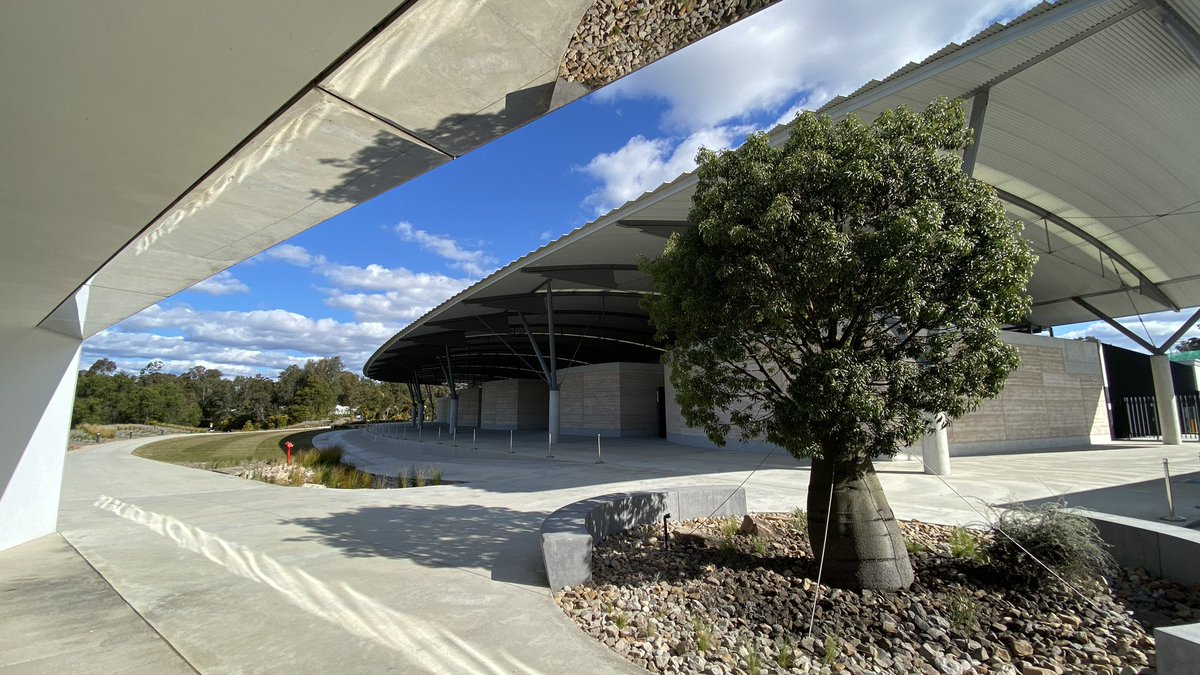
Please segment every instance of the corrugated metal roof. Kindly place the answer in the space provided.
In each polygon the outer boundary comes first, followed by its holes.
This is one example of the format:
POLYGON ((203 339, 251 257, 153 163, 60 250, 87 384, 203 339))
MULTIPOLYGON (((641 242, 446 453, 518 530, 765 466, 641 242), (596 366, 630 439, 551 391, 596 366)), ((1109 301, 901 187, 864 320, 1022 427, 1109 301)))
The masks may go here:
MULTIPOLYGON (((959 97, 992 83, 974 175, 1032 206, 1011 206, 1010 215, 1026 223, 1026 237, 1041 255, 1029 288, 1035 302, 1031 324, 1060 325, 1095 318, 1072 298, 1079 297, 1114 318, 1200 304, 1200 155, 1200 135, 1196 131, 1200 107, 1200 68, 1163 24, 1155 6, 1132 0, 1068 0, 1037 6, 1004 26, 992 25, 961 45, 950 44, 918 64, 908 64, 883 80, 869 82, 849 96, 832 99, 821 110, 834 115, 857 114, 865 120, 899 104, 922 108, 935 97, 959 97)), ((388 369, 372 365, 387 360, 396 367, 421 369, 419 349, 403 359, 405 339, 427 330, 429 321, 468 316, 479 309, 462 303, 469 298, 537 292, 546 278, 519 272, 528 265, 630 264, 638 255, 657 256, 665 240, 653 234, 619 225, 619 221, 685 221, 696 177, 685 174, 511 264, 432 311, 385 344, 367 364, 367 375, 388 376, 388 369)), ((1193 24, 1200 15, 1200 0, 1171 0, 1167 7, 1193 24)), ((774 142, 783 142, 786 126, 771 131, 774 142)))

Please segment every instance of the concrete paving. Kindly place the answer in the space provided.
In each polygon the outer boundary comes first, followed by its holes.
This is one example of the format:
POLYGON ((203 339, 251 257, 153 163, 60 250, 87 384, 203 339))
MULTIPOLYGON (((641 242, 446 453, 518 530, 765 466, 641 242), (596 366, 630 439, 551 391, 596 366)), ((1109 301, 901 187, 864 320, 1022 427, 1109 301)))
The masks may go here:
MULTIPOLYGON (((458 448, 429 434, 421 444, 352 430, 322 435, 320 443, 340 443, 361 467, 392 475, 403 466, 440 466, 446 479, 464 483, 417 489, 352 491, 279 487, 133 457, 129 452, 152 439, 115 442, 70 453, 67 464, 59 531, 75 550, 49 538, 0 554, 0 582, 9 621, 0 625, 0 666, 27 672, 83 672, 197 670, 207 673, 287 670, 367 672, 641 672, 579 632, 558 610, 545 587, 536 531, 546 515, 569 502, 609 492, 687 484, 745 484, 751 510, 788 510, 804 503, 808 471, 787 456, 681 447, 655 440, 603 439, 600 465, 594 438, 565 438, 549 458, 542 434, 518 434, 510 455, 507 432, 482 434, 474 451, 462 433, 458 448), (92 616, 112 634, 85 641, 75 636, 92 616), (38 591, 56 585, 78 593, 38 591)), ((1174 468, 1176 510, 1193 520, 1200 516, 1200 445, 1113 444, 1051 453, 954 458, 954 475, 944 480, 923 474, 918 461, 880 462, 877 469, 898 516, 948 523, 979 522, 984 504, 1060 497, 1111 513, 1154 518, 1164 513, 1161 458, 1169 457, 1174 468)))

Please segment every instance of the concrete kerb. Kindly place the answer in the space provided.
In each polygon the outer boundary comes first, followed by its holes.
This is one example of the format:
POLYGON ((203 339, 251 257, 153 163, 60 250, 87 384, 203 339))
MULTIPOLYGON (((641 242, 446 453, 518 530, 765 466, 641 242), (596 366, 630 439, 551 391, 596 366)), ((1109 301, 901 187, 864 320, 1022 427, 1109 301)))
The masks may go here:
MULTIPOLYGON (((1141 567, 1151 575, 1189 586, 1200 584, 1200 568, 1195 561, 1200 560, 1200 532, 1162 523, 1078 509, 1095 524, 1102 538, 1112 547, 1110 551, 1117 563, 1125 567, 1141 567)), ((1163 628, 1156 628, 1154 632, 1157 656, 1156 660, 1158 672, 1164 675, 1200 675, 1200 623, 1163 628)))
POLYGON ((660 522, 668 515, 677 521, 705 517, 744 516, 747 512, 745 489, 731 484, 706 486, 690 486, 643 492, 614 493, 575 502, 559 509, 546 518, 540 529, 543 557, 550 590, 557 591, 568 586, 574 586, 591 581, 593 548, 606 537, 638 526, 660 522))

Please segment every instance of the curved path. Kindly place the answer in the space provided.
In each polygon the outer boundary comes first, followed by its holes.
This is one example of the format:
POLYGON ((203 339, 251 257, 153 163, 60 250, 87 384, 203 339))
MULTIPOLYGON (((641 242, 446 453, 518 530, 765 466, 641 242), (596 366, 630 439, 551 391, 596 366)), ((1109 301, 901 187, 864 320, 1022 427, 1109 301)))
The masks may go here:
MULTIPOLYGON (((464 484, 403 490, 336 490, 284 488, 130 456, 144 440, 116 442, 74 451, 68 457, 60 524, 61 534, 167 645, 155 666, 113 659, 133 670, 162 673, 171 657, 202 672, 256 672, 280 670, 367 672, 642 672, 592 641, 564 618, 545 588, 537 535, 543 517, 565 504, 600 493, 687 484, 738 484, 763 462, 746 485, 751 510, 784 510, 803 503, 808 473, 789 458, 751 453, 692 449, 654 441, 605 441, 604 464, 595 464, 595 439, 569 439, 548 460, 535 435, 518 439, 518 454, 507 453, 507 434, 481 443, 481 450, 387 439, 358 431, 323 434, 319 443, 340 442, 360 467, 393 474, 400 466, 440 464, 447 478, 464 484)), ((1154 479, 1161 476, 1161 456, 1170 456, 1183 472, 1196 463, 1195 444, 1181 447, 1110 447, 1086 451, 955 459, 955 488, 991 502, 1045 497, 1050 493, 1097 494, 1102 501, 1153 510, 1154 479), (1105 492, 1132 480, 1145 480, 1146 493, 1105 492)), ((916 461, 880 464, 881 476, 898 516, 967 523, 979 517, 936 478, 922 475, 916 461)), ((1176 492, 1177 507, 1195 511, 1200 495, 1176 492)), ((0 554, 0 571, 22 548, 0 554)))

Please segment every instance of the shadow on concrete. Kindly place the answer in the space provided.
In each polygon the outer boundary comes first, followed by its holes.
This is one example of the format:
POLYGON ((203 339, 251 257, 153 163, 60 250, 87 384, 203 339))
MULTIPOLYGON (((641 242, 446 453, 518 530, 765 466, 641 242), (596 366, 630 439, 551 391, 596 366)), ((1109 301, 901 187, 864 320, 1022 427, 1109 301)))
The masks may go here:
MULTIPOLYGON (((1160 518, 1168 514, 1165 486, 1163 478, 1137 482, 1103 488, 1067 493, 1058 496, 1001 504, 997 506, 1005 507, 1021 504, 1032 506, 1061 501, 1070 506, 1110 514, 1160 522, 1168 522, 1160 518)), ((1184 520, 1174 524, 1200 530, 1200 471, 1172 476, 1171 484, 1175 513, 1184 520)))
POLYGON ((285 522, 306 528, 311 533, 287 540, 315 542, 340 550, 348 557, 379 557, 410 560, 424 566, 441 568, 480 569, 489 573, 491 580, 540 587, 546 587, 546 578, 540 554, 539 526, 548 514, 474 505, 452 506, 395 505, 363 507, 322 516, 293 519, 285 522))
MULTIPOLYGON (((444 155, 422 150, 391 131, 379 130, 372 145, 365 146, 349 157, 320 159, 321 163, 344 169, 339 182, 326 190, 311 190, 311 197, 328 202, 359 204, 376 196, 396 182, 417 177, 412 175, 414 165, 420 166, 419 173, 425 173, 451 158, 444 155)), ((509 93, 505 98, 504 109, 494 113, 476 112, 451 115, 430 128, 412 129, 413 135, 454 157, 460 156, 500 137, 549 112, 554 105, 554 96, 557 83, 552 82, 509 93)))

